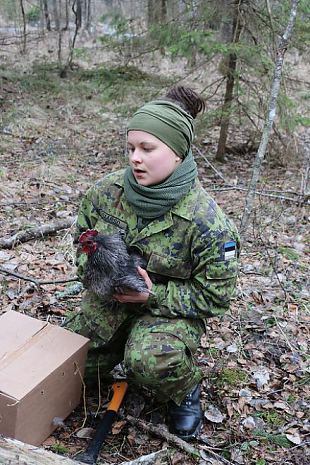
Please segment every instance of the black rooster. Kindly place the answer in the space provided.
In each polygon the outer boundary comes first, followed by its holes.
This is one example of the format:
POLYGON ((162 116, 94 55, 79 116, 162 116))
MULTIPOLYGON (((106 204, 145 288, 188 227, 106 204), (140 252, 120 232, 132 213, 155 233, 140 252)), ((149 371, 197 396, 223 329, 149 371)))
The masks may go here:
POLYGON ((93 292, 105 300, 111 300, 112 294, 124 294, 128 290, 140 292, 149 292, 144 279, 138 274, 137 266, 145 267, 145 262, 141 256, 128 250, 121 233, 116 233, 112 235, 105 235, 101 234, 96 230, 88 230, 81 234, 79 240, 79 252, 87 254, 88 258, 84 275, 83 283, 85 287, 93 292))

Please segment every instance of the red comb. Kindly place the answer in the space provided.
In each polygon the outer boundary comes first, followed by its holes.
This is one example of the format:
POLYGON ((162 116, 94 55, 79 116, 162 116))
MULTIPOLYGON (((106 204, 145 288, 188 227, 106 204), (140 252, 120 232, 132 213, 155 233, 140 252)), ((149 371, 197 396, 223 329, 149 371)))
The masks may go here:
POLYGON ((90 238, 94 237, 98 235, 98 231, 96 230, 87 230, 87 231, 81 234, 79 238, 79 243, 83 243, 90 239, 90 238))

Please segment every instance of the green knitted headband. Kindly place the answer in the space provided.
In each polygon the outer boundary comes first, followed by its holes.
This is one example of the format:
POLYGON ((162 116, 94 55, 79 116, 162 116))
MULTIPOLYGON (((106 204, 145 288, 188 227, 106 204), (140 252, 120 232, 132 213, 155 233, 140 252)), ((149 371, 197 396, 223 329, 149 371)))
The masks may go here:
POLYGON ((139 130, 144 131, 153 135, 159 139, 172 149, 180 158, 185 158, 189 151, 193 138, 193 120, 192 116, 175 104, 164 100, 158 100, 146 104, 139 109, 133 116, 129 123, 127 131, 134 130, 139 130))

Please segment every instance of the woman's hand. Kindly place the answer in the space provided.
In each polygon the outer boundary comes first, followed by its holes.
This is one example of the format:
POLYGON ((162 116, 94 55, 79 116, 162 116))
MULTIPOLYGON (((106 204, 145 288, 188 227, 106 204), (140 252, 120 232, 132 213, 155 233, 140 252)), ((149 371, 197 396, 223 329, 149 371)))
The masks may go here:
MULTIPOLYGON (((113 295, 113 299, 121 303, 137 303, 141 304, 146 303, 149 297, 149 292, 137 292, 128 290, 126 294, 117 294, 113 295)), ((145 281, 146 284, 149 291, 151 291, 153 284, 147 272, 147 271, 140 267, 138 267, 138 271, 139 273, 145 281)))

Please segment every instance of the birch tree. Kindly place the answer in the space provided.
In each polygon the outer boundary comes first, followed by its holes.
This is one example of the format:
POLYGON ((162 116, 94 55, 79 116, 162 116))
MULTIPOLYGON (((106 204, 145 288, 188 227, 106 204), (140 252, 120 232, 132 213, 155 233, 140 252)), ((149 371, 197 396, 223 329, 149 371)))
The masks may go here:
POLYGON ((291 0, 291 5, 289 17, 285 31, 281 38, 278 46, 276 50, 276 54, 274 70, 269 99, 268 112, 266 117, 261 139, 254 163, 251 180, 249 186, 245 203, 245 206, 241 223, 241 234, 244 234, 248 226, 250 217, 253 210, 257 181, 259 180, 262 163, 264 159, 266 150, 276 113, 277 100, 279 92, 284 58, 292 32, 297 13, 297 8, 300 0, 291 0))

